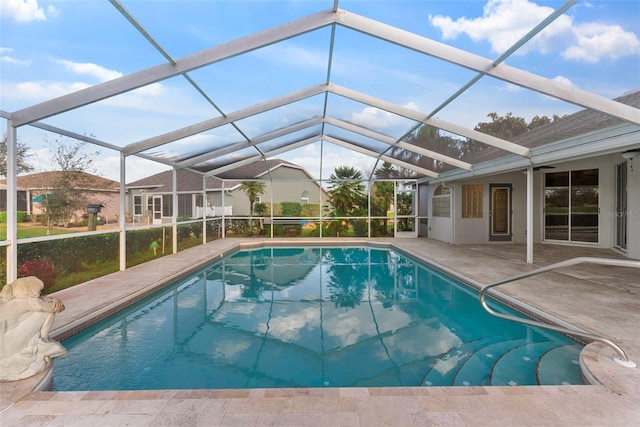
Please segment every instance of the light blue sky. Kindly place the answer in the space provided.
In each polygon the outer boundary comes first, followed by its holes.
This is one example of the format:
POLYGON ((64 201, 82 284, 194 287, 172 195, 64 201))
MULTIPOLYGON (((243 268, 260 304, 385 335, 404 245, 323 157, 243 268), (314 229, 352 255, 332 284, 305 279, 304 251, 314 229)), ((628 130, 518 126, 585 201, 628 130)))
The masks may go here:
MULTIPOLYGON (((0 109, 10 112, 98 83, 162 63, 165 59, 134 29, 108 0, 76 1, 1 0, 0 43, 0 109)), ((509 65, 610 98, 640 88, 640 1, 581 1, 525 47, 507 60, 509 65)), ((339 1, 339 8, 493 59, 564 2, 515 0, 467 1, 339 1)), ((476 73, 338 26, 330 81, 428 114, 476 73)), ((174 59, 333 7, 333 1, 121 1, 124 6, 174 59)), ((326 81, 331 28, 325 28, 191 72, 191 76, 225 113, 326 81)), ((182 77, 176 77, 93 105, 48 118, 42 122, 122 146, 219 115, 182 77)), ((578 107, 487 77, 436 116, 471 128, 492 112, 503 115, 509 112, 529 119, 536 115, 566 114, 576 111, 578 107)), ((328 101, 334 117, 371 127, 390 136, 399 137, 413 125, 402 118, 332 95, 328 101)), ((321 100, 313 99, 237 123, 250 138, 315 115, 321 100)), ((236 131, 228 126, 165 147, 171 154, 204 149, 213 140, 222 145, 240 140, 236 131)), ((19 139, 30 147, 36 171, 49 170, 47 149, 41 141, 56 138, 37 129, 19 128, 19 139)), ((337 166, 348 164, 367 169, 373 164, 370 159, 326 144, 323 153, 324 178, 337 166)), ((319 143, 278 156, 302 165, 317 177, 319 173, 319 143)), ((126 171, 129 182, 168 167, 131 158, 126 171)), ((98 165, 101 175, 118 180, 118 154, 104 149, 98 165)))

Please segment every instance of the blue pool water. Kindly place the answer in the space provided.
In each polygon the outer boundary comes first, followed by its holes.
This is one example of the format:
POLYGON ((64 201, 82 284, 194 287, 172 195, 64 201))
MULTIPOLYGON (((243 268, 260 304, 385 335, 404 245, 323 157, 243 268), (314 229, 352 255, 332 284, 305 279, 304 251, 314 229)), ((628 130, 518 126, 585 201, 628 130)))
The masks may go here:
POLYGON ((63 342, 69 355, 54 362, 54 390, 98 390, 301 387, 567 384, 581 384, 578 356, 582 346, 563 336, 496 318, 483 311, 475 291, 445 275, 392 250, 359 247, 279 247, 240 251, 217 261, 140 302, 63 342))

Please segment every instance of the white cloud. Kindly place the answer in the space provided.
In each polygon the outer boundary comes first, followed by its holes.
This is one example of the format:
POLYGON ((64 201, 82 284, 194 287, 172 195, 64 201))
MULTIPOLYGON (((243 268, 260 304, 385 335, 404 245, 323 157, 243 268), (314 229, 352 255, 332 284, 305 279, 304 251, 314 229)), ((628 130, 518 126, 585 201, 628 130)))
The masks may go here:
MULTIPOLYGON (((592 62, 596 62, 605 57, 615 59, 640 52, 640 42, 634 33, 626 31, 619 26, 594 23, 575 25, 571 16, 562 15, 515 53, 520 55, 533 51, 545 54, 558 49, 564 58, 592 62)), ((488 41, 493 52, 502 53, 553 12, 552 8, 538 5, 528 0, 489 0, 485 6, 482 17, 472 18, 463 17, 455 20, 447 16, 429 16, 430 23, 440 30, 444 40, 452 40, 464 34, 474 41, 488 41)))
POLYGON ((10 53, 14 50, 13 49, 5 48, 0 48, 0 54, 3 54, 3 55, 0 56, 0 62, 1 62, 14 65, 30 65, 32 61, 28 60, 23 60, 15 58, 9 55, 4 55, 3 53, 10 53))
MULTIPOLYGON (((474 41, 488 41, 493 51, 499 53, 504 52, 541 21, 553 12, 553 8, 540 6, 527 0, 489 0, 484 8, 483 16, 471 19, 463 17, 454 21, 450 17, 440 16, 429 16, 431 24, 441 30, 445 40, 455 39, 464 33, 474 41)), ((544 31, 544 34, 539 34, 532 42, 537 50, 546 51, 548 43, 548 38, 567 33, 571 24, 570 18, 565 15, 558 19, 544 31)), ((529 49, 533 48, 528 44, 529 49)))
MULTIPOLYGON (((388 129, 402 122, 404 119, 398 115, 373 107, 365 107, 362 111, 353 113, 351 117, 351 121, 356 124, 369 128, 380 130, 388 129)), ((415 103, 411 102, 403 106, 411 110, 420 111, 415 103)))
MULTIPOLYGON (((14 20, 20 22, 45 21, 47 17, 43 8, 38 4, 37 0, 2 0, 0 3, 0 15, 14 20)), ((54 11, 57 17, 57 10, 51 5, 48 10, 50 14, 54 11)))
POLYGON ((3 84, 3 92, 7 97, 20 99, 45 100, 53 98, 88 87, 88 84, 75 82, 76 83, 48 82, 23 82, 15 84, 13 87, 9 85, 6 89, 3 84))
POLYGON ((55 18, 56 18, 60 16, 60 12, 56 7, 52 5, 48 5, 47 8, 47 13, 50 17, 55 18))
POLYGON ((54 60, 63 66, 68 70, 74 73, 82 75, 87 75, 96 78, 100 82, 105 82, 120 77, 124 74, 115 70, 111 70, 99 65, 91 63, 80 63, 64 60, 54 60))
POLYGON ((552 79, 553 80, 557 82, 565 84, 570 86, 574 86, 572 81, 569 79, 563 76, 557 76, 552 79))
POLYGON ((640 41, 634 33, 626 31, 618 25, 607 25, 594 23, 577 26, 575 29, 577 44, 566 49, 562 54, 565 59, 581 60, 593 63, 597 62, 602 58, 608 57, 613 60, 626 56, 640 53, 640 41))

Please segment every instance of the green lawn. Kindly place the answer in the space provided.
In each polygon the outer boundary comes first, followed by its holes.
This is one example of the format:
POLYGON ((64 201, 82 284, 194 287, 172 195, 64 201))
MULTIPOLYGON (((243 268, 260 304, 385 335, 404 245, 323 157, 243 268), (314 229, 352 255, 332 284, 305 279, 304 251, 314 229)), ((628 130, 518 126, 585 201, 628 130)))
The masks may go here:
MULTIPOLYGON (((31 223, 18 223, 17 238, 28 238, 46 236, 46 227, 38 225, 34 225, 31 223)), ((51 233, 52 235, 67 234, 82 231, 86 231, 86 227, 79 227, 70 229, 58 228, 54 228, 51 233)), ((0 223, 0 240, 6 240, 7 236, 6 232, 7 224, 5 223, 0 223)))

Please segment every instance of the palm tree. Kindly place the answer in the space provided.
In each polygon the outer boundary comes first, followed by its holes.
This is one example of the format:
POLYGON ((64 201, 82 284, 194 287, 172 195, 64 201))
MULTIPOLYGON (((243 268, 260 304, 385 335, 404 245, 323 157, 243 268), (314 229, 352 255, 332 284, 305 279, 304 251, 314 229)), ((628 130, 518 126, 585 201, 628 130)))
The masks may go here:
MULTIPOLYGON (((328 191, 331 196, 331 201, 334 211, 332 215, 337 217, 346 216, 351 216, 357 207, 362 207, 363 202, 366 198, 365 190, 365 186, 362 181, 362 175, 360 171, 350 166, 341 166, 336 168, 330 179, 328 187, 328 191)), ((330 222, 330 229, 337 234, 348 229, 349 223, 347 220, 340 220, 330 222)))
POLYGON ((360 171, 350 166, 341 166, 336 168, 334 172, 330 177, 330 181, 328 186, 331 197, 331 202, 336 212, 336 216, 348 216, 357 205, 357 201, 365 197, 365 186, 362 182, 362 175, 360 171))
MULTIPOLYGON (((380 181, 375 183, 375 193, 377 198, 382 201, 384 208, 384 213, 385 217, 383 221, 383 226, 384 232, 386 235, 388 222, 386 214, 394 200, 394 182, 388 181, 380 181)), ((388 179, 398 177, 398 172, 391 163, 384 162, 382 166, 374 171, 374 176, 379 179, 388 179)))
POLYGON ((256 214, 260 216, 259 223, 260 221, 260 231, 262 234, 263 228, 264 230, 263 221, 263 217, 269 213, 269 209, 266 203, 262 202, 260 203, 255 203, 254 208, 256 214))
POLYGON ((249 223, 250 233, 253 237, 253 212, 254 204, 256 200, 258 195, 264 194, 266 185, 264 182, 256 181, 243 181, 240 185, 240 189, 245 192, 249 199, 250 203, 249 223))

